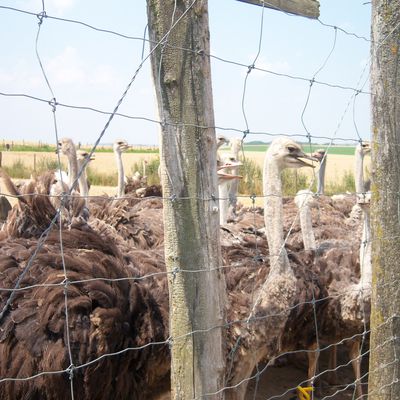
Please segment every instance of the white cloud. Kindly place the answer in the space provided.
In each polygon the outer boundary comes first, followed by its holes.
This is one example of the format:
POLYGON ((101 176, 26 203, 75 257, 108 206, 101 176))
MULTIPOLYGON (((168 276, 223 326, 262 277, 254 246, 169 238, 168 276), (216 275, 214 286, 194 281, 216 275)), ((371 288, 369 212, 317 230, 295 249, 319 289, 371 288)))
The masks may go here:
POLYGON ((86 74, 84 68, 84 66, 80 58, 76 49, 72 47, 68 46, 58 55, 48 62, 45 66, 45 70, 49 72, 50 81, 59 84, 77 84, 85 82, 86 78, 86 74))
POLYGON ((114 71, 112 67, 108 65, 98 65, 94 70, 89 79, 89 83, 96 85, 100 84, 103 85, 107 85, 114 84, 117 80, 117 78, 114 71))

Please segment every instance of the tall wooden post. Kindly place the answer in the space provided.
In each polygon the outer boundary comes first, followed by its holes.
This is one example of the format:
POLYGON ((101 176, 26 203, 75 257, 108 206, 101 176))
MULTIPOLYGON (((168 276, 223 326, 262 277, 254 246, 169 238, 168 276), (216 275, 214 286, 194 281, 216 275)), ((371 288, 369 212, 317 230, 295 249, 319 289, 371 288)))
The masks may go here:
POLYGON ((371 209, 373 281, 372 294, 369 390, 369 399, 400 399, 400 290, 400 264, 399 260, 400 244, 400 117, 400 1, 372 0, 372 69, 371 73, 372 99, 372 127, 373 135, 372 158, 372 200, 371 209))
MULTIPOLYGON (((224 387, 224 361, 223 334, 225 291, 224 277, 219 267, 220 261, 218 203, 210 198, 217 196, 216 151, 210 66, 209 51, 208 9, 206 0, 179 0, 147 0, 148 16, 152 55, 152 70, 158 101, 159 114, 163 123, 161 127, 161 174, 164 200, 165 254, 167 268, 169 272, 170 328, 172 359, 172 398, 181 400, 197 398, 206 393, 213 393, 224 387)), ((223 399, 223 393, 206 398, 223 399)))

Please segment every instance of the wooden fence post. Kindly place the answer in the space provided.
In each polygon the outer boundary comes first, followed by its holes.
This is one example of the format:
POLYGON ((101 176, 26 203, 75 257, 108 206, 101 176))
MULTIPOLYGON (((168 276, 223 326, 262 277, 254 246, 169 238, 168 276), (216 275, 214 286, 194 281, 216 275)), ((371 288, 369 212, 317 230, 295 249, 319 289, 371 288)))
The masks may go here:
POLYGON ((369 391, 368 399, 400 399, 400 294, 399 290, 400 266, 399 260, 400 248, 399 234, 400 230, 400 81, 400 1, 374 0, 372 4, 372 33, 371 56, 372 60, 371 81, 372 103, 372 130, 373 134, 372 149, 372 202, 371 206, 372 260, 373 272, 372 285, 369 391))
MULTIPOLYGON (((213 393, 224 387, 224 316, 225 288, 223 271, 219 269, 220 259, 218 202, 211 199, 217 195, 216 151, 209 51, 209 40, 207 0, 199 0, 192 6, 193 0, 148 0, 149 35, 152 54, 152 69, 161 121, 161 176, 164 200, 165 252, 166 265, 169 272, 170 328, 172 360, 172 398, 182 400, 198 398, 207 393, 213 393)), ((224 399, 224 392, 206 398, 224 399)))

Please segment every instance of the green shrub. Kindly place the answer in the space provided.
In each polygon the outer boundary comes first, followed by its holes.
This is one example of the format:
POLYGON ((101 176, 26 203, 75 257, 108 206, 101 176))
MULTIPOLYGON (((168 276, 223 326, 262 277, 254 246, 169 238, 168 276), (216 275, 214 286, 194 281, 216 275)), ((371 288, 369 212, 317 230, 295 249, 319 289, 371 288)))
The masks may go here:
MULTIPOLYGON (((147 177, 147 184, 149 185, 160 184, 160 181, 158 173, 160 162, 159 158, 158 157, 154 159, 153 159, 145 164, 145 174, 147 177)), ((130 172, 131 176, 137 171, 139 171, 143 176, 143 163, 141 162, 135 162, 132 166, 130 172)))
POLYGON ((11 166, 4 166, 3 168, 8 175, 12 178, 16 178, 25 179, 30 178, 31 172, 26 166, 22 160, 18 159, 13 162, 11 166))

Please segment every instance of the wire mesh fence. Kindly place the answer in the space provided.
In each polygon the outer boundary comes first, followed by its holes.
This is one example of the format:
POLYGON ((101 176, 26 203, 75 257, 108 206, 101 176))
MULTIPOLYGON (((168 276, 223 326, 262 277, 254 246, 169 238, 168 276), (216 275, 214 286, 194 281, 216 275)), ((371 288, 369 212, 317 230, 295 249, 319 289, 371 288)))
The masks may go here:
MULTIPOLYGON (((243 398, 247 386, 247 398, 262 399, 314 398, 335 399, 364 398, 367 392, 368 356, 372 350, 369 346, 370 286, 360 278, 372 239, 361 235, 366 191, 357 189, 336 198, 317 195, 310 211, 318 247, 310 249, 303 242, 302 210, 306 209, 308 192, 300 194, 301 204, 274 191, 261 194, 243 193, 236 197, 249 200, 233 217, 233 222, 221 225, 221 260, 213 270, 223 275, 226 282, 226 307, 222 324, 189 331, 183 336, 170 336, 169 328, 168 286, 183 277, 207 273, 202 269, 165 269, 162 203, 189 204, 194 201, 207 203, 216 215, 226 197, 213 193, 205 197, 185 197, 176 193, 160 195, 90 196, 77 193, 78 183, 99 144, 104 141, 115 119, 140 120, 161 128, 167 124, 163 110, 157 119, 119 112, 153 53, 161 52, 158 74, 162 73, 164 52, 170 47, 185 54, 199 53, 199 49, 174 47, 169 40, 171 32, 189 16, 198 1, 193 0, 182 14, 174 10, 169 31, 146 53, 149 40, 145 36, 136 37, 76 20, 49 15, 44 1, 36 12, 0 5, 0 12, 13 15, 22 14, 38 22, 34 49, 47 94, 0 92, 4 99, 27 100, 49 106, 60 172, 62 144, 59 133, 62 128, 58 116, 63 108, 76 112, 85 111, 107 117, 94 143, 69 185, 51 174, 36 177, 19 189, 2 173, 2 187, 12 188, 7 195, 18 201, 2 227, 0 299, 1 346, 0 393, 2 398, 109 398, 146 398, 169 393, 170 349, 183 343, 185 338, 221 330, 226 338, 226 367, 224 384, 216 392, 199 394, 194 398, 214 398, 222 393, 243 398), (75 24, 94 34, 143 43, 141 57, 114 106, 110 110, 59 100, 48 75, 45 55, 40 47, 45 34, 42 29, 49 20, 58 25, 75 24), (256 198, 267 204, 270 199, 283 203, 283 245, 277 249, 267 244, 263 207, 256 206, 256 198), (272 265, 286 254, 296 279, 285 281, 271 273, 272 265), (279 291, 291 292, 295 302, 281 300, 279 291), (319 380, 319 393, 310 389, 319 380), (244 358, 253 368, 245 372, 244 358), (276 290, 276 299, 265 293, 276 290), (352 364, 356 375, 348 370, 352 364)), ((266 4, 257 10, 259 30, 257 41, 252 44, 257 52, 248 65, 213 54, 203 54, 216 62, 242 68, 241 112, 245 128, 195 125, 202 132, 209 129, 240 136, 245 170, 248 154, 244 149, 245 140, 252 137, 269 141, 282 136, 282 132, 254 131, 250 114, 249 86, 256 72, 291 81, 302 81, 308 84, 298 119, 304 132, 288 132, 284 136, 302 141, 307 152, 324 140, 325 157, 312 165, 322 164, 334 145, 343 142, 361 145, 368 139, 359 133, 356 111, 359 97, 372 95, 368 88, 369 60, 364 63, 358 80, 350 86, 318 79, 337 50, 339 36, 367 44, 370 39, 317 19, 320 29, 332 31, 332 41, 323 45, 326 53, 317 68, 305 76, 274 71, 258 66, 264 40, 266 4), (313 112, 311 101, 318 86, 346 93, 347 97, 332 133, 328 135, 315 134, 308 124, 307 114, 313 112), (351 135, 340 136, 342 125, 350 112, 354 130, 351 135)), ((395 350, 396 335, 389 335, 380 347, 393 346, 393 363, 398 362, 395 350)), ((377 325, 377 329, 390 330, 397 314, 377 325)), ((182 120, 172 124, 177 131, 185 125, 194 125, 182 120)), ((387 285, 397 290, 399 280, 395 277, 387 285)), ((317 178, 315 172, 307 186, 311 190, 317 178)), ((399 240, 395 235, 386 240, 399 240)))

